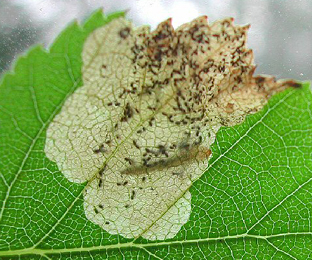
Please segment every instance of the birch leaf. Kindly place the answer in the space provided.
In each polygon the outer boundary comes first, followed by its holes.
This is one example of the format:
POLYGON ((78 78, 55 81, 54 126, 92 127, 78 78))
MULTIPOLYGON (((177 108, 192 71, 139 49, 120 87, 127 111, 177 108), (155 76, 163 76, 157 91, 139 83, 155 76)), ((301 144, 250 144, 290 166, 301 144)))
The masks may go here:
POLYGON ((308 84, 300 84, 291 80, 276 80, 270 76, 254 76, 253 53, 246 46, 247 26, 234 25, 233 19, 225 19, 208 25, 206 17, 201 17, 174 30, 169 18, 152 31, 146 26, 135 28, 121 13, 105 16, 97 12, 81 27, 73 23, 60 35, 48 53, 38 46, 18 60, 12 74, 5 75, 0 86, 0 141, 0 195, 1 199, 0 224, 0 256, 6 259, 58 259, 69 258, 184 259, 209 258, 300 259, 308 258, 311 248, 311 198, 311 95, 308 84))

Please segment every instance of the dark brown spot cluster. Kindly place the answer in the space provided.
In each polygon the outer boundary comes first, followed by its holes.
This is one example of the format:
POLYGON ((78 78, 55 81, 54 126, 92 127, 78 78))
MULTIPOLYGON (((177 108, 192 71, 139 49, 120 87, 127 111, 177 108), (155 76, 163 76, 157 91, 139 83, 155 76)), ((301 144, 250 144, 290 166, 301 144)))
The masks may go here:
POLYGON ((106 169, 107 165, 105 164, 99 171, 98 173, 100 177, 102 177, 104 173, 104 172, 106 169))
MULTIPOLYGON (((170 19, 160 24, 155 31, 147 35, 141 35, 143 40, 135 42, 132 51, 134 57, 132 61, 136 68, 145 68, 148 72, 156 76, 154 80, 144 84, 142 93, 150 95, 159 89, 165 88, 169 85, 176 89, 175 104, 173 107, 174 112, 161 112, 167 117, 168 121, 176 125, 185 125, 201 123, 207 112, 207 102, 217 97, 219 91, 219 87, 213 75, 224 75, 224 77, 228 77, 227 67, 231 66, 236 68, 238 72, 233 78, 238 85, 242 83, 242 77, 238 76, 244 72, 253 70, 254 66, 247 67, 244 57, 249 55, 250 51, 245 49, 245 31, 236 29, 232 24, 232 20, 224 20, 221 24, 220 32, 216 33, 212 33, 208 25, 205 17, 200 17, 187 28, 175 31, 172 26, 170 19), (214 48, 214 44, 220 45, 224 45, 220 52, 213 55, 225 56, 221 59, 216 59, 208 53, 214 48), (159 79, 158 75, 160 71, 168 71, 168 77, 159 79), (227 56, 231 56, 230 62, 226 61, 227 56), (231 49, 234 44, 236 44, 236 48, 231 49), (213 76, 206 76, 209 72, 213 76)), ((146 108, 152 111, 156 111, 156 106, 149 106, 146 108)), ((148 121, 149 126, 153 126, 153 118, 148 121)), ((124 116, 122 120, 127 120, 124 116)), ((137 132, 142 133, 142 129, 137 132)), ((197 143, 201 142, 199 138, 197 143)))
POLYGON ((129 163, 129 165, 132 165, 133 164, 133 160, 127 157, 123 159, 125 160, 125 161, 129 163))
POLYGON ((117 182, 117 186, 126 186, 128 183, 128 181, 123 181, 125 182, 117 182))
POLYGON ((128 120, 128 119, 132 118, 133 114, 134 114, 134 110, 133 109, 130 105, 131 104, 127 103, 124 109, 123 114, 123 115, 120 121, 123 122, 127 122, 128 120))
POLYGON ((135 148, 140 149, 140 146, 139 146, 137 141, 135 140, 133 140, 133 146, 134 144, 135 148))
MULTIPOLYGON (((176 164, 176 159, 172 159, 175 154, 184 154, 203 144, 203 137, 201 133, 207 129, 206 125, 211 125, 213 120, 217 121, 222 125, 228 125, 229 120, 226 116, 222 117, 218 114, 210 116, 213 102, 218 107, 217 101, 223 91, 239 91, 252 77, 255 67, 250 61, 251 51, 245 48, 246 28, 236 27, 230 18, 219 22, 218 29, 207 24, 206 17, 201 17, 178 30, 173 29, 170 19, 161 23, 154 32, 148 34, 142 33, 133 38, 133 44, 130 57, 133 65, 132 69, 134 75, 138 73, 138 77, 129 78, 129 85, 123 86, 116 96, 119 100, 123 99, 125 103, 121 113, 120 121, 115 122, 115 132, 121 126, 120 122, 128 122, 130 127, 131 118, 146 112, 145 122, 136 131, 136 138, 149 133, 152 129, 160 126, 157 119, 168 122, 168 128, 177 126, 188 130, 182 140, 158 144, 153 147, 145 147, 140 139, 131 139, 132 146, 140 151, 143 157, 135 161, 128 156, 124 158, 127 169, 123 173, 144 174, 150 172, 150 168, 159 169, 165 165, 176 164), (167 91, 172 95, 169 102, 165 104, 166 97, 161 96, 167 91), (149 98, 148 102, 141 106, 141 100, 145 101, 149 98), (161 109, 166 105, 168 109, 161 109), (139 106, 140 110, 135 107, 139 106)), ((229 115, 233 113, 235 108, 234 104, 227 101, 217 113, 224 112, 229 115)), ((127 27, 119 31, 119 36, 124 39, 128 37, 131 29, 127 27)), ((261 89, 266 79, 261 77, 254 77, 256 83, 261 89)), ((107 103, 108 106, 119 106, 120 102, 117 100, 107 103)), ((123 184, 117 183, 118 187, 123 184)))
POLYGON ((142 162, 143 166, 147 167, 151 167, 158 163, 164 163, 164 160, 162 160, 152 163, 150 163, 151 160, 157 158, 161 157, 164 158, 164 156, 168 158, 169 157, 168 150, 165 145, 160 144, 160 145, 157 146, 157 148, 145 148, 145 152, 143 153, 142 162))
POLYGON ((123 29, 119 31, 119 36, 123 39, 125 39, 129 36, 130 32, 130 28, 128 27, 124 28, 123 29))
POLYGON ((133 200, 135 198, 136 192, 133 190, 132 190, 130 199, 133 200))
POLYGON ((104 144, 101 144, 98 148, 93 150, 93 151, 95 154, 104 153, 106 152, 106 149, 104 148, 104 144))

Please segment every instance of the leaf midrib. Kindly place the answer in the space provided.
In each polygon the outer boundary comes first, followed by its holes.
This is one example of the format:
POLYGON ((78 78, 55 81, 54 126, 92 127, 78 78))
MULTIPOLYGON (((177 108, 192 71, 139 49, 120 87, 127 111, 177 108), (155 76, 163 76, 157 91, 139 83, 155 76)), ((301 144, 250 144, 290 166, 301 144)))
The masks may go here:
POLYGON ((259 239, 267 241, 274 238, 293 236, 312 235, 312 232, 288 232, 290 233, 285 233, 269 235, 264 236, 258 235, 254 235, 245 233, 238 235, 227 236, 188 240, 178 241, 174 241, 156 242, 143 244, 141 243, 133 243, 133 241, 125 243, 121 243, 108 245, 88 247, 73 248, 55 249, 44 249, 30 248, 20 249, 14 250, 0 251, 0 256, 12 256, 31 255, 42 255, 59 254, 66 253, 85 252, 89 252, 103 250, 109 250, 127 248, 136 248, 140 249, 158 246, 167 246, 182 245, 186 244, 210 242, 215 241, 224 240, 243 239, 247 238, 254 239, 259 239))

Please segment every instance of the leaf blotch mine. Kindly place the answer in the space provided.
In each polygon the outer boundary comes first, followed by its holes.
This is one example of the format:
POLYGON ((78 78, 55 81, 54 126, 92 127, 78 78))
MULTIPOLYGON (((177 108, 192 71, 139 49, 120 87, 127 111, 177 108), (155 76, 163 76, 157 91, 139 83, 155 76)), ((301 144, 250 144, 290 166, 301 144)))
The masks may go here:
POLYGON ((290 80, 277 80, 273 77, 264 75, 253 76, 255 69, 252 51, 246 47, 248 26, 234 25, 231 18, 225 19, 209 24, 205 15, 174 29, 170 19, 163 21, 152 33, 147 26, 136 28, 124 18, 118 18, 91 33, 84 45, 82 74, 83 86, 77 89, 66 101, 61 111, 48 127, 45 151, 49 159, 56 162, 60 170, 70 181, 78 183, 87 183, 84 193, 84 208, 87 218, 111 234, 119 234, 127 238, 132 238, 140 236, 150 240, 160 240, 173 238, 188 220, 191 212, 191 194, 188 189, 206 170, 212 153, 210 148, 220 127, 237 125, 243 121, 247 115, 259 111, 272 95, 289 87, 298 88, 301 84, 290 80))

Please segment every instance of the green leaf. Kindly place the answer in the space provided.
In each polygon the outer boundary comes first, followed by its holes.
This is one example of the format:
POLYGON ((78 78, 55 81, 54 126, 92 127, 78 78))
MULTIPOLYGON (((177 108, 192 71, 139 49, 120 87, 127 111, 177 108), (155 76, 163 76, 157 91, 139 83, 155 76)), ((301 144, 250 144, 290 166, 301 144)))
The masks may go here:
POLYGON ((207 171, 189 188, 192 195, 192 212, 189 220, 174 238, 162 241, 149 241, 141 238, 135 239, 127 239, 118 235, 111 235, 87 219, 83 207, 83 191, 86 183, 79 184, 68 181, 55 164, 48 159, 44 151, 47 128, 66 100, 82 84, 81 75, 81 55, 83 44, 90 32, 115 18, 124 15, 121 13, 105 16, 98 10, 81 28, 74 22, 60 35, 48 53, 40 47, 34 48, 18 60, 12 74, 6 74, 1 82, 0 91, 0 259, 123 259, 306 259, 310 259, 312 251, 311 230, 312 201, 311 197, 312 159, 312 97, 308 83, 297 89, 289 89, 272 97, 267 105, 258 113, 247 117, 243 123, 234 127, 224 127, 218 131, 216 140, 212 148, 213 156, 210 160, 207 171))

